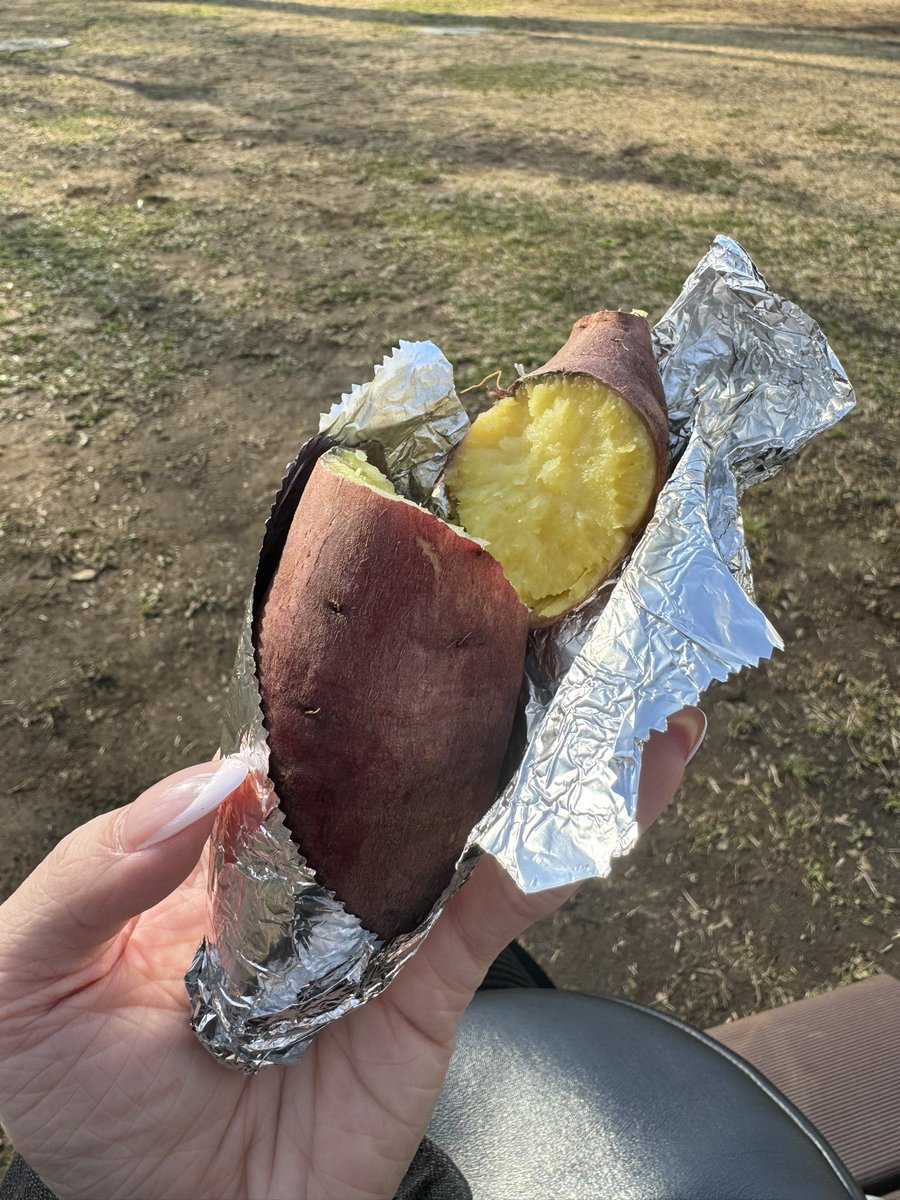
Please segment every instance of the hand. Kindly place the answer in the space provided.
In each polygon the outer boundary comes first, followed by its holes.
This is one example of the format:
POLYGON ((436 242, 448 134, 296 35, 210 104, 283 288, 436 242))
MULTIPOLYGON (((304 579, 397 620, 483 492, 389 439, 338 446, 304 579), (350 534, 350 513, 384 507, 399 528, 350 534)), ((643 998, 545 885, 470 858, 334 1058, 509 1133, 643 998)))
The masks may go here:
MULTIPOLYGON (((451 901, 418 953, 380 997, 326 1028, 297 1067, 270 1067, 252 1078, 224 1069, 199 1044, 188 1026, 183 974, 202 935, 205 912, 204 848, 218 804, 240 784, 241 767, 227 761, 214 780, 216 763, 190 768, 156 785, 130 806, 97 818, 66 837, 0 910, 0 1115, 16 1147, 58 1196, 150 1200, 311 1197, 317 1200, 393 1196, 425 1131, 445 1076, 459 1019, 491 962, 509 942, 564 901, 575 887, 525 897, 490 858, 481 861, 468 884, 451 901)), ((644 828, 672 797, 706 724, 699 710, 687 709, 672 718, 666 734, 653 734, 644 753, 638 820, 644 828)))

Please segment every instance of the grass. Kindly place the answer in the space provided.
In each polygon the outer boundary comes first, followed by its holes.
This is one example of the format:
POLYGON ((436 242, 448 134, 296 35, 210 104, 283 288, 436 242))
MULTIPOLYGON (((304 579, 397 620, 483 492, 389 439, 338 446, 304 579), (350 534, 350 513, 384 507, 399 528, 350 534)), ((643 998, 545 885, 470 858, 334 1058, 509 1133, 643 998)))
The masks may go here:
MULTIPOLYGON (((168 387, 183 365, 185 336, 213 342, 219 322, 212 304, 214 290, 222 279, 214 274, 228 258, 221 248, 234 238, 236 228, 186 207, 138 207, 134 202, 100 202, 92 199, 46 205, 38 212, 16 218, 0 246, 0 273, 21 304, 13 333, 5 339, 0 360, 0 382, 8 399, 0 392, 0 415, 14 416, 21 398, 41 397, 72 431, 93 429, 121 406, 127 392, 129 410, 143 415, 164 405, 168 387), (192 281, 160 275, 159 256, 176 255, 188 248, 205 253, 207 275, 203 291, 192 281), (62 345, 47 329, 66 312, 90 340, 72 338, 62 345), (178 311, 178 333, 153 319, 162 306, 178 311)), ((242 295, 231 288, 228 303, 233 307, 242 295)))
POLYGON ((807 727, 813 733, 846 740, 854 760, 862 767, 879 771, 888 780, 893 779, 900 742, 897 731, 900 727, 900 697, 886 674, 866 681, 850 676, 842 670, 827 666, 821 671, 815 690, 806 705, 807 727))
POLYGON ((500 91, 526 96, 556 96, 562 92, 594 93, 615 82, 608 71, 595 67, 537 60, 533 61, 473 63, 443 68, 436 76, 438 82, 455 89, 465 89, 486 95, 500 91))
POLYGON ((26 119, 35 131, 37 143, 49 142, 55 145, 81 150, 93 146, 105 147, 121 140, 127 131, 122 121, 111 114, 102 110, 75 112, 69 108, 55 113, 34 115, 26 119))

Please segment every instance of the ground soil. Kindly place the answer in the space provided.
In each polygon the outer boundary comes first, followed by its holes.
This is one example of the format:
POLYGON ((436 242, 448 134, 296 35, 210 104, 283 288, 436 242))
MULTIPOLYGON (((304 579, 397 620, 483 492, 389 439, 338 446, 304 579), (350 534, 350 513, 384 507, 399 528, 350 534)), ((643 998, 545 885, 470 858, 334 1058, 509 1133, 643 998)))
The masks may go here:
POLYGON ((900 810, 896 788, 896 330, 887 253, 896 242, 896 150, 888 129, 900 41, 894 6, 781 4, 774 29, 766 5, 618 8, 557 5, 551 20, 530 5, 315 5, 248 0, 192 5, 112 1, 97 6, 6 4, 0 38, 67 38, 65 48, 0 54, 0 133, 4 142, 0 437, 0 724, 4 761, 0 833, 0 892, 9 892, 67 830, 215 749, 232 658, 267 507, 285 464, 328 406, 400 338, 433 337, 455 363, 461 387, 500 363, 543 361, 580 311, 631 302, 658 317, 717 231, 743 239, 775 284, 821 320, 861 394, 859 412, 748 501, 747 523, 760 599, 787 643, 775 660, 709 691, 710 732, 678 799, 637 851, 525 938, 558 984, 654 1003, 703 1027, 881 971, 899 974, 900 810))

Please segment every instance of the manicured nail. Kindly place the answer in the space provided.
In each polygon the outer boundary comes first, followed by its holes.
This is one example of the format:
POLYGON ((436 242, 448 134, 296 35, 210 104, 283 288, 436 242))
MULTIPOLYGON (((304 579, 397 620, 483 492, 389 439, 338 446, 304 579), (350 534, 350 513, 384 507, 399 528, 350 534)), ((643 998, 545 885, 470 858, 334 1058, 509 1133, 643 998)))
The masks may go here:
POLYGON ((707 729, 707 719, 705 713, 699 707, 689 706, 669 716, 667 723, 667 729, 682 734, 684 740, 685 766, 693 759, 703 743, 707 729))
POLYGON ((214 811, 246 778, 248 771, 247 763, 235 758, 227 758, 216 764, 186 768, 157 783, 138 797, 126 812, 121 828, 120 840, 124 850, 133 851, 147 849, 173 836, 214 811))

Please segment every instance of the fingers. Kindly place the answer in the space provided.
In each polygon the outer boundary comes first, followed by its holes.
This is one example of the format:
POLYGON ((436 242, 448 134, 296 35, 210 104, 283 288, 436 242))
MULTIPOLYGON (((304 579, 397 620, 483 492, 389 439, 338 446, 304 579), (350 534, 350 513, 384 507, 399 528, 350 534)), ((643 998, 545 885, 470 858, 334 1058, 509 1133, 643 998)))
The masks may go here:
MULTIPOLYGON (((444 955, 463 990, 476 987, 493 960, 508 944, 538 920, 550 914, 576 891, 578 884, 525 896, 492 858, 486 856, 478 864, 471 880, 451 901, 421 950, 438 966, 444 955)), ((706 729, 706 717, 700 708, 687 707, 672 715, 664 733, 652 733, 643 752, 637 810, 638 828, 643 833, 674 797, 688 763, 701 745, 706 729)))
MULTIPOLYGON (((458 1018, 495 958, 511 942, 537 921, 550 914, 574 893, 580 885, 574 884, 529 895, 522 892, 496 861, 485 854, 476 866, 470 880, 450 901, 413 961, 417 964, 416 976, 427 985, 437 985, 444 991, 448 1011, 458 1018)), ((412 973, 403 971, 395 986, 399 993, 400 984, 412 984, 412 973)))
POLYGON ((637 806, 637 820, 639 832, 643 833, 653 822, 674 797, 683 777, 685 768, 701 746, 707 727, 706 717, 700 708, 686 707, 668 717, 667 728, 664 733, 652 732, 644 749, 642 757, 637 806))
POLYGON ((476 986, 499 953, 537 921, 551 914, 575 893, 580 885, 576 883, 532 894, 524 894, 498 863, 491 856, 484 856, 478 865, 469 884, 454 897, 450 907, 451 919, 478 972, 476 986))
POLYGON ((184 769, 157 783, 139 796, 116 820, 116 833, 120 847, 127 853, 149 849, 200 822, 209 831, 212 825, 211 816, 231 793, 244 782, 247 774, 246 764, 236 759, 227 759, 184 769))
POLYGON ((150 788, 125 808, 100 816, 70 833, 0 909, 0 972, 18 986, 31 986, 43 980, 66 979, 102 954, 130 919, 159 903, 186 879, 198 862, 220 804, 245 782, 247 767, 235 759, 183 769, 150 788))

